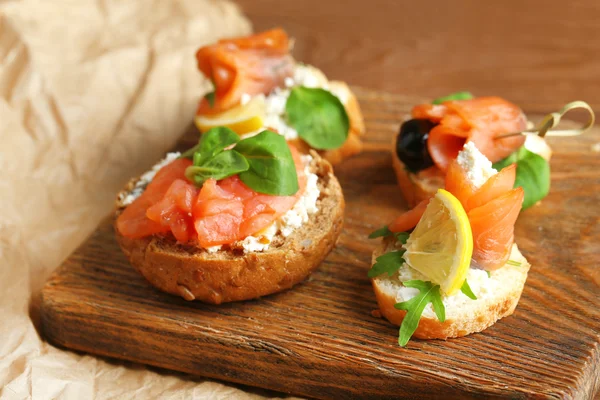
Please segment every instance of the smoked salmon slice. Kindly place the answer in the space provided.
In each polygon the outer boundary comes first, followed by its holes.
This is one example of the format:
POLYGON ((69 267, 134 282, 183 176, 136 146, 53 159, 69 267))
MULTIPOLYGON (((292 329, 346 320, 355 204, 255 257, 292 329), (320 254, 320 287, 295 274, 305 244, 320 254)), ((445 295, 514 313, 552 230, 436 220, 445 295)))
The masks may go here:
MULTIPOLYGON (((446 178, 446 189, 459 200, 467 212, 473 236, 473 245, 472 266, 488 270, 492 270, 502 267, 509 258, 514 238, 514 226, 520 211, 524 197, 524 193, 522 188, 513 189, 516 176, 516 164, 510 165, 491 177, 478 189, 471 184, 466 171, 455 161, 449 166, 446 178)), ((429 200, 425 200, 413 209, 399 216, 388 228, 393 232, 407 231, 414 228, 424 213, 429 200)))
POLYGON ((478 189, 474 186, 466 176, 465 172, 457 162, 452 162, 448 169, 445 181, 445 189, 454 195, 461 203, 466 212, 467 211, 485 204, 508 191, 514 187, 516 176, 516 164, 511 164, 492 176, 478 189))
POLYGON ((480 97, 468 100, 447 101, 440 105, 424 104, 415 106, 412 111, 413 118, 428 119, 437 124, 430 132, 427 143, 429 153, 436 166, 445 172, 468 140, 473 142, 480 151, 492 162, 496 162, 506 157, 523 145, 525 140, 525 136, 515 136, 499 139, 494 139, 499 135, 526 130, 527 119, 519 107, 499 97, 480 97))
POLYGON ((304 191, 306 184, 306 178, 302 161, 298 152, 294 147, 290 147, 297 171, 299 190, 294 196, 276 196, 261 194, 249 189, 236 175, 219 181, 208 180, 201 189, 193 209, 194 222, 200 245, 206 247, 231 243, 256 234, 270 225, 281 216, 293 207, 304 191))
POLYGON ((196 241, 203 247, 207 247, 232 243, 258 233, 266 228, 293 207, 305 190, 307 178, 304 172, 304 164, 299 153, 294 147, 290 146, 297 172, 299 189, 294 196, 275 196, 258 193, 246 186, 237 175, 218 181, 209 178, 200 190, 185 178, 185 169, 193 163, 187 159, 178 159, 161 168, 139 198, 125 208, 117 220, 117 229, 123 236, 131 238, 141 238, 155 234, 171 232, 180 243, 196 241))
MULTIPOLYGON (((243 218, 244 206, 241 196, 236 196, 236 192, 221 188, 218 182, 213 179, 210 179, 205 182, 193 207, 194 225, 195 229, 198 234, 198 240, 201 246, 207 247, 234 242, 240 235, 240 226, 243 218)), ((225 178, 221 183, 240 178, 225 178)))
POLYGON ((427 199, 422 201, 416 206, 412 209, 402 214, 393 221, 388 227, 389 230, 393 232, 403 232, 408 231, 414 228, 418 223, 425 211, 429 203, 430 199, 427 199))
POLYGON ((472 210, 467 213, 470 222, 473 238, 473 245, 472 266, 486 270, 494 270, 503 266, 509 258, 514 240, 514 226, 520 211, 524 197, 524 192, 522 188, 518 187, 507 192, 483 205, 472 210))
POLYGON ((473 195, 469 197, 463 205, 466 211, 482 206, 490 202, 494 199, 511 190, 514 186, 516 178, 516 172, 517 164, 512 164, 504 168, 487 180, 473 195))
POLYGON ((194 230, 193 221, 191 215, 193 202, 197 195, 198 190, 194 185, 182 179, 175 179, 161 200, 147 209, 146 214, 147 218, 169 228, 178 241, 184 243, 190 240, 194 234, 194 230))
POLYGON ((448 168, 445 180, 445 189, 454 195, 461 203, 465 207, 469 199, 473 196, 477 189, 466 177, 465 172, 458 162, 452 162, 448 168))
POLYGON ((196 56, 199 70, 214 83, 215 89, 214 106, 205 98, 201 100, 197 111, 197 115, 215 114, 225 111, 239 104, 243 94, 253 95, 267 94, 276 87, 282 86, 286 77, 290 77, 293 73, 294 61, 289 52, 289 38, 283 29, 274 29, 261 33, 239 38, 220 40, 215 44, 202 47, 197 51, 196 56))
POLYGON ((123 236, 135 239, 169 231, 169 225, 154 221, 148 218, 146 214, 148 209, 158 202, 162 200, 174 181, 178 179, 185 179, 185 169, 192 164, 192 161, 185 159, 177 159, 160 169, 141 195, 123 210, 117 219, 116 225, 118 230, 123 236))

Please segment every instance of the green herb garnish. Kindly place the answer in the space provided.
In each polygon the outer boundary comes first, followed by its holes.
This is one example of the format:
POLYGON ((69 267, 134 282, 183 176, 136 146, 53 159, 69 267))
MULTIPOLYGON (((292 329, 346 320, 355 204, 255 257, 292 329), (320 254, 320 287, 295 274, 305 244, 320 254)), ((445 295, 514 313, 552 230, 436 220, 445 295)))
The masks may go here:
POLYGON ((181 154, 180 158, 188 158, 193 159, 195 165, 199 165, 211 158, 222 152, 225 148, 237 143, 240 140, 239 135, 232 130, 226 127, 215 127, 200 136, 199 143, 185 152, 181 154))
POLYGON ((258 192, 273 195, 279 195, 288 196, 293 195, 299 190, 297 173, 292 155, 289 147, 284 137, 273 132, 266 130, 255 136, 242 140, 236 145, 235 149, 245 157, 249 164, 249 169, 239 174, 240 179, 249 187, 258 192))
POLYGON ((376 230, 371 233, 368 237, 369 239, 373 239, 381 237, 387 237, 393 235, 393 234, 394 233, 389 230, 388 226, 383 226, 383 227, 376 230))
POLYGON ((522 265, 521 262, 516 261, 512 260, 509 260, 505 263, 512 266, 517 266, 517 267, 522 265))
POLYGON ((487 270, 486 271, 488 278, 491 278, 491 272, 487 270))
POLYGON ((376 230, 369 234, 368 238, 373 239, 383 237, 395 236, 396 240, 404 244, 405 244, 407 240, 410 235, 408 232, 399 232, 395 233, 389 230, 388 226, 384 226, 376 230))
POLYGON ((182 158, 189 158, 193 159, 193 165, 186 169, 185 174, 189 180, 200 186, 209 178, 220 180, 237 174, 244 183, 254 191, 265 194, 286 196, 295 194, 298 190, 298 179, 293 158, 284 137, 273 132, 266 130, 257 135, 240 141, 239 136, 229 128, 223 127, 214 127, 202 135, 198 144, 181 155, 182 158))
MULTIPOLYGON (((195 163, 186 169, 185 174, 186 178, 193 182, 198 186, 202 186, 206 180, 211 178, 216 180, 220 180, 242 172, 248 170, 249 165, 244 156, 234 150, 222 152, 213 157, 209 158, 202 163, 195 163)), ((201 158, 195 156, 201 153, 195 153, 194 160, 201 158)))
POLYGON ((474 97, 470 92, 466 91, 462 91, 460 92, 456 92, 449 95, 437 98, 432 101, 432 104, 437 105, 447 101, 466 100, 468 100, 474 98, 474 97))
POLYGON ((405 346, 417 328, 423 311, 427 304, 431 303, 438 319, 441 323, 445 321, 445 308, 442 301, 439 285, 433 285, 432 283, 419 280, 411 280, 403 282, 404 286, 417 289, 421 292, 409 300, 394 305, 396 309, 407 311, 400 328, 398 342, 400 346, 405 346))
POLYGON ((395 235, 397 241, 401 242, 402 244, 406 244, 407 241, 410 236, 411 235, 407 232, 399 232, 394 234, 394 237, 395 235))
POLYGON ((204 97, 208 102, 211 108, 213 108, 215 104, 216 96, 216 92, 214 91, 207 93, 204 97))
POLYGON ((545 197, 549 193, 550 187, 550 168, 549 164, 545 159, 522 146, 506 158, 492 165, 497 171, 513 163, 517 163, 516 178, 514 187, 522 187, 524 191, 524 197, 522 209, 527 209, 545 197))
POLYGON ((345 141, 349 132, 349 119, 343 104, 336 96, 324 89, 299 86, 292 89, 286 104, 287 121, 298 132, 299 136, 313 148, 321 150, 334 149, 340 147, 345 141))
POLYGON ((466 279, 465 280, 462 286, 461 287, 461 292, 471 299, 473 300, 477 300, 477 298, 470 287, 466 279))
POLYGON ((376 259, 376 262, 373 266, 368 272, 368 277, 373 278, 385 273, 387 273, 390 277, 400 269, 404 262, 403 255, 405 252, 405 250, 398 250, 383 254, 376 259))

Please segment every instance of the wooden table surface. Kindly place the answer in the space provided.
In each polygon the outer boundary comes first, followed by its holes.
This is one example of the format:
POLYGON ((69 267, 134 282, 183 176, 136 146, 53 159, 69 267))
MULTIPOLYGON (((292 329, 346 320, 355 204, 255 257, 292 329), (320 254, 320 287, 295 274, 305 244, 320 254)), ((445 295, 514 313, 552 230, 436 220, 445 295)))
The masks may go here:
MULTIPOLYGON (((366 240, 367 235, 406 209, 391 166, 390 144, 402 117, 421 99, 357 89, 367 128, 364 152, 335 167, 346 201, 344 228, 337 245, 310 279, 290 290, 257 300, 212 306, 157 292, 132 268, 115 241, 111 217, 51 276, 42 292, 42 331, 49 342, 72 349, 304 396, 326 399, 549 399, 590 399, 600 386, 600 308, 600 268, 600 217, 597 205, 600 201, 600 159, 593 148, 600 140, 600 127, 577 139, 554 137, 547 139, 552 148, 552 190, 542 203, 521 214, 514 230, 517 244, 533 265, 516 313, 479 334, 447 341, 412 341, 404 350, 397 345, 398 328, 371 313, 377 305, 367 274, 377 240, 366 240)), ((198 139, 194 128, 180 141, 180 149, 190 148, 198 139)))
MULTIPOLYGON (((600 31, 600 0, 574 0, 570 2, 521 0, 494 2, 469 0, 408 2, 400 0, 332 0, 236 0, 254 24, 255 31, 281 26, 297 39, 294 54, 298 60, 318 66, 331 78, 345 80, 351 84, 405 95, 431 98, 466 88, 479 95, 493 94, 505 97, 520 105, 528 112, 547 113, 574 99, 586 100, 596 109, 600 109, 600 31)), ((527 321, 521 321, 516 316, 484 334, 473 336, 474 340, 484 340, 508 329, 516 322, 525 327, 527 321)), ((182 302, 153 292, 142 281, 138 288, 149 291, 148 299, 160 298, 158 304, 165 301, 182 302)), ((533 276, 527 290, 530 296, 545 296, 533 276)), ((119 356, 96 347, 93 352, 161 365, 123 353, 119 356)), ((542 397, 556 395, 563 389, 548 387, 542 397)), ((174 364, 166 367, 192 372, 193 368, 174 364)), ((389 327, 382 337, 393 339, 394 329, 389 327)), ((533 310, 525 300, 518 312, 533 310)), ((416 346, 440 346, 438 342, 428 343, 416 342, 416 346)), ((92 351, 84 345, 71 343, 69 347, 92 351)), ((69 339, 55 337, 53 341, 66 345, 69 339)), ((596 246, 589 253, 591 263, 598 252, 596 246)), ((386 326, 385 321, 369 320, 371 324, 386 326)), ((303 287, 286 295, 301 295, 303 287)), ((232 381, 245 382, 239 377, 228 376, 232 381)), ((281 390, 276 384, 266 386, 281 390)), ((137 287, 139 282, 132 279, 133 285, 137 287)), ((220 374, 204 372, 214 377, 220 374)))
POLYGON ((443 1, 359 0, 236 0, 258 31, 280 25, 297 39, 294 54, 297 59, 320 67, 329 77, 344 80, 352 84, 394 93, 434 98, 454 91, 468 89, 479 95, 499 95, 523 105, 531 112, 547 112, 575 99, 586 100, 596 109, 600 107, 600 0, 573 0, 568 2, 552 0, 506 0, 498 2, 470 0, 443 1))

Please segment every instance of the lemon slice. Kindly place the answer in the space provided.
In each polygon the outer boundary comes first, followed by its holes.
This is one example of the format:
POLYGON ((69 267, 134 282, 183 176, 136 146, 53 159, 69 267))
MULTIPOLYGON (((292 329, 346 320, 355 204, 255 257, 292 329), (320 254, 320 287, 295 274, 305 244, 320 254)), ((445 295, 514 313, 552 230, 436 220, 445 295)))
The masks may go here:
POLYGON ((258 130, 263 127, 263 123, 265 114, 265 100, 264 95, 259 95, 252 98, 248 103, 239 105, 221 113, 214 115, 199 115, 195 117, 195 121, 196 125, 201 132, 205 132, 212 128, 219 126, 227 127, 231 129, 235 132, 240 135, 258 130))
POLYGON ((435 284, 439 284, 443 292, 447 295, 451 295, 460 289, 464 282, 469 268, 473 249, 473 239, 469 221, 467 215, 458 199, 446 190, 439 189, 428 205, 421 219, 405 244, 406 252, 404 257, 407 264, 427 277, 435 284))

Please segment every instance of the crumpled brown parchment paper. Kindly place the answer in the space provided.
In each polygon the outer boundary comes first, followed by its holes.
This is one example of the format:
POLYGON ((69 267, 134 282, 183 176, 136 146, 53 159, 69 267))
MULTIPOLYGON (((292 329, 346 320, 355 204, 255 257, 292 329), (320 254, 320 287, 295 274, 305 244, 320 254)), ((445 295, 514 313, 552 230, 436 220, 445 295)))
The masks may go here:
POLYGON ((141 366, 104 360, 54 348, 39 337, 30 314, 30 303, 49 275, 94 229, 98 223, 111 209, 116 191, 132 176, 138 175, 159 159, 191 122, 195 107, 207 84, 196 70, 194 55, 196 49, 221 37, 249 33, 250 25, 235 6, 227 2, 206 0, 102 0, 0 1, 0 399, 145 399, 149 398, 188 399, 263 398, 225 385, 183 375, 151 371, 141 366))

